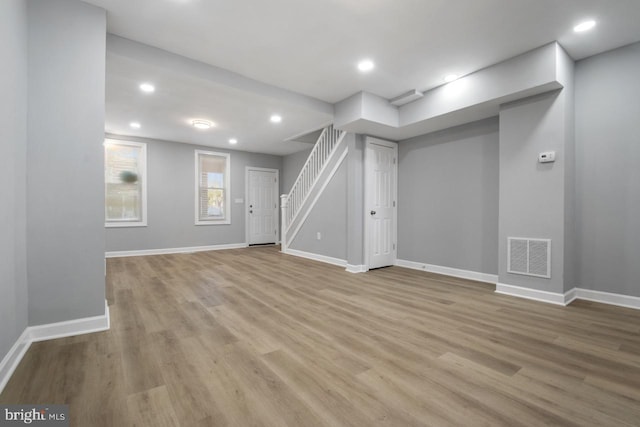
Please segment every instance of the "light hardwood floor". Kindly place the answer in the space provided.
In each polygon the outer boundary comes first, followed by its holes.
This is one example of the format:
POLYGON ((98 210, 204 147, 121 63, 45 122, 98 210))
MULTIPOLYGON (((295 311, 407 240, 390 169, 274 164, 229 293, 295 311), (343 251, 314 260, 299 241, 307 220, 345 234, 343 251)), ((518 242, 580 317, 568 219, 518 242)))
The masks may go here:
POLYGON ((33 344, 0 398, 0 403, 70 403, 72 426, 509 426, 640 426, 640 311, 579 301, 566 308, 497 295, 491 285, 393 267, 354 275, 337 267, 280 254, 275 247, 265 247, 203 253, 109 259, 107 289, 113 328, 106 332, 33 344))

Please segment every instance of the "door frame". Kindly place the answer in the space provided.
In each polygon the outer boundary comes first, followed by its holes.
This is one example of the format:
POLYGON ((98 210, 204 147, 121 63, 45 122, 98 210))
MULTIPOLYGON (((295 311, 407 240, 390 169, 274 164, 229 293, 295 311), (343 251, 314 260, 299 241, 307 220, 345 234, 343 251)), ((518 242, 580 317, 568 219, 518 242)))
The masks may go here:
POLYGON ((274 192, 274 199, 276 213, 275 217, 276 235, 275 244, 280 244, 280 220, 279 213, 280 215, 279 202, 280 199, 279 194, 280 184, 279 173, 279 169, 266 168, 250 166, 245 166, 245 195, 244 200, 245 222, 245 240, 248 247, 250 244, 250 228, 248 200, 249 194, 249 171, 275 172, 276 176, 276 181, 274 184, 275 191, 274 192))
POLYGON ((394 185, 392 189, 395 206, 393 206, 393 216, 392 223, 394 264, 397 259, 397 208, 398 204, 397 200, 398 190, 398 144, 394 142, 368 136, 365 138, 364 151, 363 186, 364 198, 364 208, 363 212, 364 238, 363 258, 364 271, 369 271, 370 267, 370 244, 371 216, 369 212, 370 199, 369 192, 371 184, 369 181, 369 171, 371 160, 371 156, 369 148, 372 145, 381 145, 394 149, 394 155, 395 161, 393 175, 394 185))

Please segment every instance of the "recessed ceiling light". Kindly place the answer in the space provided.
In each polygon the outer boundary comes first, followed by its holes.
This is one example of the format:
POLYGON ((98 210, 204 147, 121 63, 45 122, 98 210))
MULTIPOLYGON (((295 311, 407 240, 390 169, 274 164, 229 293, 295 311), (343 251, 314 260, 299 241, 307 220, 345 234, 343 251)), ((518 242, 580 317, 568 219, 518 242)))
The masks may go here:
POLYGON ((145 92, 146 93, 153 93, 155 90, 155 86, 149 83, 141 83, 139 87, 141 91, 145 92))
POLYGON ((374 62, 372 61, 367 59, 359 62, 357 66, 360 71, 363 72, 367 72, 372 70, 375 66, 374 62))
POLYGON ((282 117, 276 114, 275 114, 270 117, 270 121, 274 123, 280 123, 282 121, 282 117))
POLYGON ((574 32, 584 32, 593 29, 596 25, 596 21, 592 20, 588 20, 579 24, 574 27, 574 32))
POLYGON ((195 128, 204 130, 209 129, 215 125, 211 122, 206 120, 197 119, 192 121, 192 124, 195 128))
POLYGON ((460 76, 456 74, 450 74, 448 75, 447 75, 443 78, 446 83, 449 83, 454 81, 458 79, 460 76))
POLYGON ((233 145, 236 144, 237 144, 238 141, 236 140, 238 139, 232 138, 230 140, 229 138, 229 143, 233 145))
POLYGON ((135 129, 139 129, 141 128, 141 124, 138 122, 131 122, 130 125, 130 127, 135 129))

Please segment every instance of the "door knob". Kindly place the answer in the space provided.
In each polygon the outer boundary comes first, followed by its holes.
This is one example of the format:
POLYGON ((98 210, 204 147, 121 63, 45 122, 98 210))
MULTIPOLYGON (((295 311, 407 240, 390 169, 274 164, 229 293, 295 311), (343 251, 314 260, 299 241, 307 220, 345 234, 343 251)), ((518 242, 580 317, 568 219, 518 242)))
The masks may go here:
POLYGON ((370 213, 372 216, 376 214, 376 211, 375 210, 371 210, 370 213))

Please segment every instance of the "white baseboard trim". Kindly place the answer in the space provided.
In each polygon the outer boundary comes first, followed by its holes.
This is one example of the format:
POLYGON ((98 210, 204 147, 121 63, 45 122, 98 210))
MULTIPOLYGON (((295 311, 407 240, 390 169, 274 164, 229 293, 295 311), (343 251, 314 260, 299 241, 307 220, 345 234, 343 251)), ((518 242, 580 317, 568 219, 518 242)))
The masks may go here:
POLYGON ((355 265, 347 264, 346 267, 346 271, 352 273, 363 273, 368 271, 367 266, 365 265, 355 265))
POLYGON ((0 393, 1 393, 29 348, 31 343, 29 339, 29 332, 27 327, 23 332, 0 363, 0 393))
POLYGON ((635 309, 640 309, 640 297, 591 290, 580 288, 574 288, 568 291, 563 294, 537 290, 515 286, 498 283, 496 287, 496 293, 534 300, 553 304, 566 306, 570 304, 575 300, 586 300, 611 305, 635 309))
POLYGON ((558 305, 565 306, 575 299, 575 293, 571 290, 564 294, 538 290, 505 284, 501 283, 497 283, 495 293, 511 296, 522 298, 558 305))
POLYGON ((110 330, 110 317, 108 304, 105 299, 105 311, 103 315, 77 319, 66 321, 29 327, 29 335, 31 342, 35 342, 66 337, 110 330))
POLYGON ((455 277, 478 281, 495 284, 498 280, 498 276, 490 274, 483 273, 453 268, 422 263, 398 259, 395 264, 397 266, 421 271, 425 271, 455 277))
POLYGON ((570 304, 577 299, 577 290, 578 289, 574 288, 570 290, 566 292, 565 291, 564 298, 565 306, 570 304))
POLYGON ((207 246, 186 247, 176 248, 153 249, 143 250, 119 251, 112 251, 104 253, 106 258, 108 258, 142 256, 154 255, 173 254, 190 253, 208 251, 232 249, 244 248, 248 247, 248 243, 237 243, 233 244, 226 244, 207 246))
POLYGON ((105 311, 103 315, 96 316, 49 324, 33 326, 27 327, 0 363, 0 393, 1 393, 29 348, 32 343, 47 340, 98 332, 110 329, 110 317, 108 304, 105 299, 105 311))
MULTIPOLYGON (((496 284, 496 293, 564 306, 568 305, 576 299, 589 301, 635 309, 640 309, 640 297, 590 290, 576 287, 564 293, 555 293, 499 283, 497 275, 488 274, 410 261, 398 259, 395 264, 397 266, 422 271, 426 271, 456 277, 496 284)), ((347 265, 347 271, 354 272, 360 272, 357 268, 362 266, 357 266, 347 265)))
POLYGON ((640 309, 640 297, 630 296, 599 291, 590 290, 581 288, 575 288, 571 291, 574 291, 577 299, 590 301, 634 309, 640 309))
POLYGON ((327 256, 302 251, 289 248, 286 249, 286 254, 304 258, 322 262, 343 267, 347 267, 347 261, 340 259, 327 256))

